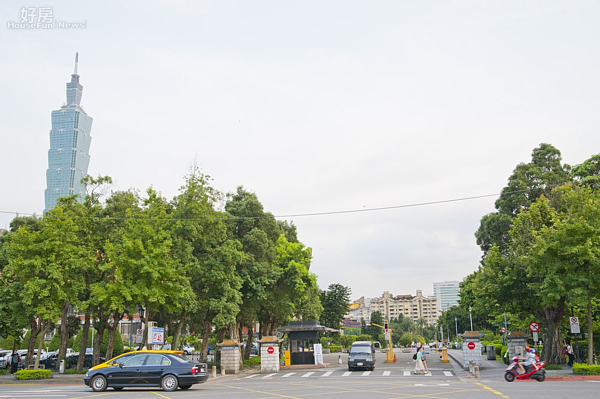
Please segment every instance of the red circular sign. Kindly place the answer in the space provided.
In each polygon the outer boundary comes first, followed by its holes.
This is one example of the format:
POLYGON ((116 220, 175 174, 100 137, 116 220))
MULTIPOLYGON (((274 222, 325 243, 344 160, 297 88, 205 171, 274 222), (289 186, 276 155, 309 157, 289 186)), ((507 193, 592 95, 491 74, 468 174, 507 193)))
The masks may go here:
POLYGON ((270 354, 273 354, 274 352, 274 348, 271 346, 267 348, 267 352, 270 354))
POLYGON ((469 342, 467 346, 468 346, 468 348, 472 350, 475 349, 475 345, 476 346, 474 342, 469 342))
POLYGON ((540 330, 540 326, 539 323, 535 322, 530 322, 529 325, 529 329, 533 332, 538 332, 540 330))

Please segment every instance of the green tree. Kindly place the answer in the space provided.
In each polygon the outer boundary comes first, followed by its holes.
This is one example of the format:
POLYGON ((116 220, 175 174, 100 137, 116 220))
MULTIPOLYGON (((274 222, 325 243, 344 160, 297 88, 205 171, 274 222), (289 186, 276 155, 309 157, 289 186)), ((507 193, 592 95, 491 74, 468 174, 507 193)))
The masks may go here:
POLYGON ((350 302, 351 288, 338 284, 331 284, 326 291, 321 291, 321 303, 323 307, 323 312, 321 316, 321 323, 335 329, 339 329, 343 322, 345 315, 347 314, 350 302))

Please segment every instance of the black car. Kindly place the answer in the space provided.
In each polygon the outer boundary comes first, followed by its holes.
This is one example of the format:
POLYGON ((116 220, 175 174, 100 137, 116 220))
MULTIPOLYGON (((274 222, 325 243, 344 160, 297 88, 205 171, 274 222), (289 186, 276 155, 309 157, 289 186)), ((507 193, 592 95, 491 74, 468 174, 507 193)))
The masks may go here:
POLYGON ((127 353, 90 369, 84 378, 84 383, 97 392, 106 390, 107 386, 119 390, 125 387, 150 387, 157 386, 166 391, 175 391, 178 387, 183 390, 188 389, 194 384, 206 382, 208 378, 206 364, 188 361, 181 352, 169 351, 160 351, 143 351, 127 353))
POLYGON ((358 368, 363 368, 369 370, 374 370, 376 361, 375 356, 375 349, 373 345, 370 341, 357 341, 352 344, 349 354, 348 359, 348 370, 351 371, 358 368))

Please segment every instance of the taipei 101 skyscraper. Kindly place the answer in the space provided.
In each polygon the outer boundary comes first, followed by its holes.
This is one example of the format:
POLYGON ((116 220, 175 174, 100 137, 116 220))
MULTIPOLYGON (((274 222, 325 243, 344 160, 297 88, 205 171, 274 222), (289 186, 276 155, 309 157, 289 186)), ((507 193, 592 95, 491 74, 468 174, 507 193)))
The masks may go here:
POLYGON ((85 186, 81 183, 81 179, 87 176, 90 157, 89 153, 91 141, 92 118, 84 111, 80 104, 82 96, 83 86, 79 83, 78 66, 78 52, 75 58, 74 72, 71 76, 71 80, 67 85, 66 95, 67 100, 59 110, 52 111, 51 117, 52 127, 50 134, 50 148, 48 154, 48 167, 46 175, 47 185, 45 192, 45 206, 44 213, 54 208, 59 197, 77 195, 79 201, 83 201, 85 194, 85 186))

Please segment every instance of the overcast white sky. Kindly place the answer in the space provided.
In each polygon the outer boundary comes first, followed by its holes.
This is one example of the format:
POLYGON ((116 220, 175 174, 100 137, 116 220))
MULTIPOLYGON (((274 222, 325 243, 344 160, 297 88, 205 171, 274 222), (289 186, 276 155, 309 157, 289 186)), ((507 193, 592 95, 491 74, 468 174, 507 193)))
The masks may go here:
MULTIPOLYGON (((561 150, 565 163, 577 164, 600 152, 600 54, 600 3, 596 1, 221 1, 42 1, 3 1, 0 5, 0 135, 0 211, 39 212, 43 210, 51 111, 61 107, 77 50, 80 55, 79 71, 84 88, 82 106, 93 118, 90 175, 112 175, 118 189, 156 187, 168 199, 175 196, 190 162, 196 158, 217 189, 231 193, 239 184, 256 193, 267 211, 280 215, 392 206, 499 193, 518 162, 529 162, 532 149, 546 141, 561 150), (8 29, 8 21, 20 21, 22 7, 52 6, 55 21, 87 22, 87 29, 8 29)), ((395 294, 432 294, 434 281, 461 280, 477 268, 481 253, 473 237, 482 216, 494 210, 495 197, 454 203, 356 214, 295 218, 300 240, 315 251, 311 270, 318 275, 321 288, 337 282, 352 288, 352 298, 379 296, 385 289, 395 294)), ((0 227, 6 227, 14 215, 0 214, 0 227)))

